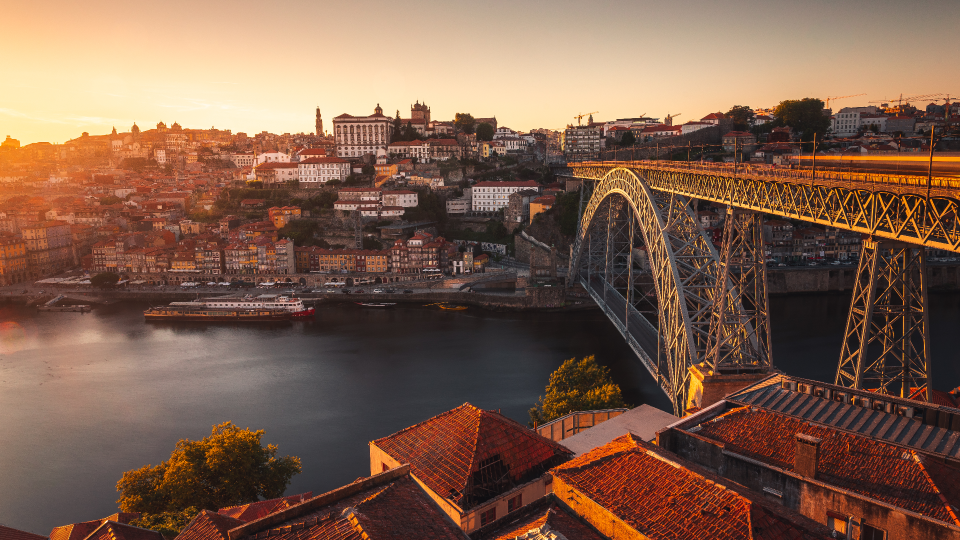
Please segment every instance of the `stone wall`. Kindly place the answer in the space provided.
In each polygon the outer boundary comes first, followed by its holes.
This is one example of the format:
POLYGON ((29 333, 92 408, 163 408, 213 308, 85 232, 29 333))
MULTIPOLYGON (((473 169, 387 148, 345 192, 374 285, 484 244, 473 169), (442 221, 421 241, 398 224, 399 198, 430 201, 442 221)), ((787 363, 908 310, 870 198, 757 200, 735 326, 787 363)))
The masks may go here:
MULTIPOLYGON (((852 291, 857 271, 856 267, 818 267, 816 268, 772 268, 768 270, 768 286, 769 294, 777 294, 852 291)), ((927 283, 930 290, 960 290, 960 269, 956 266, 930 265, 927 269, 927 283)))

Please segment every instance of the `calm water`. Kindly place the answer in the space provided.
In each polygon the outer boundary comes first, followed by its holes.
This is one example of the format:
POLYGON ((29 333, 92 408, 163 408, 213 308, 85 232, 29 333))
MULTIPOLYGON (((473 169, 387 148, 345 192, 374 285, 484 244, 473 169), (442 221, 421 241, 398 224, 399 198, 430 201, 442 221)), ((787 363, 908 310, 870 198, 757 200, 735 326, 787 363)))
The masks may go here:
MULTIPOLYGON (((102 517, 116 511, 115 484, 124 471, 166 459, 178 438, 203 438, 214 424, 230 420, 243 427, 266 430, 265 442, 278 444, 281 453, 300 456, 305 471, 294 479, 288 493, 325 491, 369 473, 367 443, 468 401, 480 407, 496 409, 525 424, 528 409, 542 393, 549 374, 567 357, 594 354, 612 370, 631 404, 650 403, 668 410, 669 404, 612 327, 598 312, 562 314, 495 314, 472 309, 466 312, 445 312, 413 307, 381 311, 346 306, 322 308, 315 322, 275 326, 239 327, 226 325, 144 324, 140 304, 100 307, 93 314, 43 313, 7 308, 0 312, 0 523, 46 535, 53 526, 102 517)), ((773 301, 774 354, 780 368, 798 375, 832 381, 849 297, 837 295, 778 298, 773 301)), ((960 382, 955 349, 945 340, 960 329, 960 294, 934 296, 934 355, 943 388, 960 382)))

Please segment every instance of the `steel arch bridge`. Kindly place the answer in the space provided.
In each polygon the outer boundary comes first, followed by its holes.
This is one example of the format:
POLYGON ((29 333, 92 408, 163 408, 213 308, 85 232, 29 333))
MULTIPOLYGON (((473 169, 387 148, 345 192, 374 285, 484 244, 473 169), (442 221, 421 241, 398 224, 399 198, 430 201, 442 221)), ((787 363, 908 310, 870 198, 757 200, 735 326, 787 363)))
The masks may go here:
POLYGON ((703 373, 759 373, 772 369, 762 212, 870 234, 876 241, 865 241, 836 383, 929 399, 928 325, 926 319, 925 246, 960 252, 956 180, 909 177, 828 174, 818 177, 787 171, 643 161, 572 164, 573 176, 594 186, 583 210, 570 261, 568 284, 580 283, 602 308, 674 404, 675 414, 699 403, 699 396, 691 395, 690 368, 699 365, 703 373), (722 247, 719 252, 702 229, 691 204, 696 198, 728 204, 722 247), (633 247, 641 240, 649 262, 649 273, 635 269, 644 257, 633 247))

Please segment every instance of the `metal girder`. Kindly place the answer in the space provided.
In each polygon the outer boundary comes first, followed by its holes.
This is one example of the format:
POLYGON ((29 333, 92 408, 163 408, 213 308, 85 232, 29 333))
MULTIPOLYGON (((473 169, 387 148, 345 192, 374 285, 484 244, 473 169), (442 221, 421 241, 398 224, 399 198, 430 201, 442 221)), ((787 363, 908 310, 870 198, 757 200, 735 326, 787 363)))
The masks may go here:
MULTIPOLYGON (((597 181, 594 191, 583 213, 579 231, 572 250, 568 283, 583 281, 591 285, 593 279, 603 276, 605 292, 609 286, 611 270, 598 271, 597 259, 607 262, 608 249, 599 254, 594 247, 603 228, 609 228, 603 241, 609 243, 609 229, 617 223, 611 216, 629 215, 635 221, 647 249, 658 302, 659 333, 663 355, 658 354, 657 375, 661 386, 665 388, 677 414, 681 412, 686 400, 689 367, 704 360, 709 342, 709 328, 713 307, 713 295, 720 266, 718 255, 703 230, 685 197, 653 192, 642 179, 626 169, 616 169, 597 181), (626 213, 614 212, 622 204, 626 213)), ((601 300, 605 311, 610 299, 605 295, 601 300)), ((625 307, 625 313, 630 313, 630 307, 625 307)), ((632 272, 627 264, 627 273, 632 272)))
MULTIPOLYGON (((750 170, 741 172, 719 165, 701 165, 672 162, 608 162, 570 165, 573 177, 584 179, 600 179, 616 169, 627 169, 644 178, 651 189, 683 196, 723 203, 733 206, 868 234, 878 238, 897 240, 928 247, 960 252, 960 202, 952 179, 935 179, 937 186, 930 197, 925 186, 905 184, 911 177, 889 177, 888 182, 874 181, 875 176, 844 173, 818 173, 817 178, 801 177, 793 171, 766 171, 750 170)), ((926 182, 926 178, 913 177, 917 181, 926 182)))
POLYGON ((709 334, 712 341, 706 358, 711 370, 716 373, 737 373, 763 371, 772 367, 770 339, 769 308, 763 235, 763 215, 757 212, 728 207, 720 256, 722 263, 720 276, 716 283, 715 306, 709 334))
POLYGON ((836 378, 836 384, 853 388, 902 397, 930 400, 931 374, 929 359, 929 332, 925 248, 899 242, 867 240, 863 243, 859 265, 836 378))

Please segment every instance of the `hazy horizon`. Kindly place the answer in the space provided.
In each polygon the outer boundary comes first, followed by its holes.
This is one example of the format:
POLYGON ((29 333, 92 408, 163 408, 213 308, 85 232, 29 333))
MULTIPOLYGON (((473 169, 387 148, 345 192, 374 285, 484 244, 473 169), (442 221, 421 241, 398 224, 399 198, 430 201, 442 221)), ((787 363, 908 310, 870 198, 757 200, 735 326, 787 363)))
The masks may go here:
POLYGON ((385 114, 409 116, 409 105, 418 100, 431 106, 433 119, 449 120, 458 112, 491 117, 514 129, 563 128, 576 114, 597 111, 596 119, 677 114, 681 123, 736 105, 771 107, 785 99, 867 94, 835 102, 833 109, 904 95, 960 92, 960 71, 951 67, 960 15, 954 2, 936 0, 917 5, 891 2, 679 1, 666 4, 647 1, 578 3, 567 0, 474 3, 426 0, 403 4, 366 0, 346 4, 291 0, 268 7, 250 1, 119 5, 98 0, 80 4, 58 0, 40 4, 18 3, 6 7, 8 27, 0 37, 0 44, 7 53, 0 83, 0 138, 9 135, 26 144, 42 141, 60 143, 86 132, 97 134, 128 130, 135 121, 145 130, 162 121, 192 128, 214 127, 250 133, 313 132, 315 107, 320 106, 327 131, 338 114, 369 114, 379 102, 385 114))

